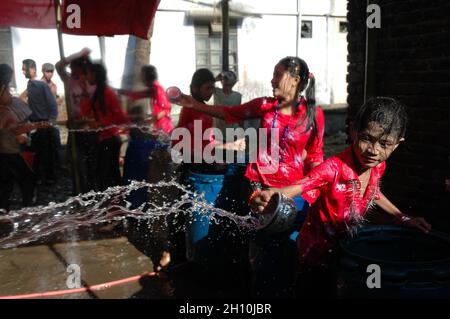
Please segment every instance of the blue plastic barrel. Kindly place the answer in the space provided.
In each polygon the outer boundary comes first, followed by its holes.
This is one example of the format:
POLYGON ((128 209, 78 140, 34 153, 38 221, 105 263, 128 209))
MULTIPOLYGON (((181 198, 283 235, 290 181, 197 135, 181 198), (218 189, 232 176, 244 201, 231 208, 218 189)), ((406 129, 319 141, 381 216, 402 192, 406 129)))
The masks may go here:
MULTIPOLYGON (((155 146, 155 141, 151 139, 138 138, 134 139, 130 139, 126 152, 123 173, 123 178, 124 184, 130 184, 132 180, 141 181, 147 180, 148 170, 150 159, 150 155, 155 146)), ((126 200, 132 203, 132 208, 136 208, 143 204, 147 200, 146 189, 142 188, 137 190, 132 191, 126 200)))
MULTIPOLYGON (((212 266, 226 262, 224 251, 229 251, 232 244, 229 240, 237 229, 233 222, 226 218, 218 216, 214 216, 215 221, 212 221, 212 212, 204 211, 194 211, 187 226, 186 242, 187 256, 188 260, 197 262, 206 266, 212 266)), ((237 211, 242 205, 243 200, 241 188, 243 175, 245 167, 235 167, 230 164, 225 174, 203 174, 190 171, 187 177, 187 181, 198 194, 204 193, 205 200, 214 206, 234 213, 241 213, 237 211)))
POLYGON ((395 226, 372 226, 360 230, 356 236, 341 240, 340 245, 341 252, 339 261, 338 282, 338 297, 365 298, 450 298, 450 241, 414 230, 395 226), (373 265, 379 269, 374 271, 373 265), (379 283, 376 277, 379 273, 379 283))

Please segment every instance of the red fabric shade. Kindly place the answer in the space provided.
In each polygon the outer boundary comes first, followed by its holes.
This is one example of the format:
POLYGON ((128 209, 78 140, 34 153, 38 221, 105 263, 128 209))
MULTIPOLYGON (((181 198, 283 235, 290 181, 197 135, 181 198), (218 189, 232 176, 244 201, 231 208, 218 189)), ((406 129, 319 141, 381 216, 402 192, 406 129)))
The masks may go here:
POLYGON ((109 36, 121 34, 132 34, 142 38, 147 38, 148 30, 153 19, 160 0, 110 0, 106 1, 102 0, 67 0, 63 2, 62 21, 62 31, 67 34, 84 35, 88 35, 109 36), (70 20, 71 13, 66 13, 66 9, 70 4, 75 4, 79 6, 81 14, 81 28, 69 28, 70 24, 66 23, 70 20))
POLYGON ((0 0, 0 26, 10 26, 28 28, 56 28, 54 4, 53 0, 0 0))
MULTIPOLYGON (((64 0, 61 8, 62 16, 62 24, 61 29, 63 33, 78 35, 85 35, 108 36, 123 34, 131 34, 143 38, 147 38, 147 34, 160 0, 110 0, 106 1, 102 0, 64 0), (79 28, 73 26, 70 21, 74 22, 77 18, 79 22, 79 28)), ((56 28, 55 18, 54 0, 0 0, 0 26, 11 26, 27 28, 56 28)))

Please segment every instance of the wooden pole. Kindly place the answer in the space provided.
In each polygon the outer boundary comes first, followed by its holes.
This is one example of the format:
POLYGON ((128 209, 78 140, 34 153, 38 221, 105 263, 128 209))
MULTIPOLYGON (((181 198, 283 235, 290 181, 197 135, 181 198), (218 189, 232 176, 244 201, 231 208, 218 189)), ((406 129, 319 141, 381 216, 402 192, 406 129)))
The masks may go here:
POLYGON ((105 41, 105 37, 103 36, 98 36, 100 52, 101 52, 101 59, 104 65, 106 62, 106 56, 105 41))
MULTIPOLYGON (((81 192, 81 186, 79 172, 75 134, 70 134, 70 131, 68 135, 67 147, 69 147, 69 151, 72 174, 74 179, 74 187, 77 194, 81 192)), ((63 60, 65 56, 64 49, 62 34, 61 29, 61 16, 62 18, 60 0, 54 0, 55 14, 56 26, 58 38, 59 51, 60 55, 60 59, 63 60)), ((72 122, 72 107, 69 93, 68 88, 65 81, 63 81, 65 96, 66 109, 68 121, 67 122, 67 127, 69 130, 73 127, 72 122)))

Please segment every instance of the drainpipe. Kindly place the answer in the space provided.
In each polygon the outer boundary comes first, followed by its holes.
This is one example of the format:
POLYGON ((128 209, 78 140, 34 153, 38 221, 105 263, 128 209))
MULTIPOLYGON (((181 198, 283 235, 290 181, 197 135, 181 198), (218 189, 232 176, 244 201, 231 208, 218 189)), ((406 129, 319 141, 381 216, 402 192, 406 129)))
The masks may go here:
MULTIPOLYGON (((365 54, 365 67, 364 90, 364 104, 367 99, 371 97, 376 96, 377 92, 376 87, 376 59, 377 39, 376 37, 377 33, 377 29, 368 29, 367 22, 368 14, 366 9, 366 33, 365 54)), ((367 0, 366 7, 367 8, 370 4, 374 4, 378 1, 374 0, 367 0)))
POLYGON ((222 10, 222 70, 224 71, 228 71, 229 69, 229 5, 228 0, 222 0, 221 6, 222 10))
POLYGON ((296 40, 296 55, 298 58, 299 54, 300 48, 301 28, 301 19, 302 21, 301 12, 301 0, 297 0, 297 21, 296 40))

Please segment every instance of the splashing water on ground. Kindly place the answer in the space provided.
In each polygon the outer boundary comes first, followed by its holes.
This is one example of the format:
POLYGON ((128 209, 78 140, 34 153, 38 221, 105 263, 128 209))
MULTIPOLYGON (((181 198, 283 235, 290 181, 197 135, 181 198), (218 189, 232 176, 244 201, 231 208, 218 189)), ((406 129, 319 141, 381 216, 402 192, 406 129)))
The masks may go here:
POLYGON ((51 203, 47 206, 32 207, 10 212, 0 216, 0 225, 8 225, 12 228, 8 235, 0 239, 0 248, 4 249, 11 248, 26 244, 37 240, 55 233, 80 227, 112 221, 119 221, 129 217, 140 219, 149 219, 158 218, 162 216, 166 217, 172 214, 190 214, 196 212, 206 216, 214 223, 219 223, 217 216, 221 216, 234 222, 240 230, 245 231, 251 230, 258 226, 258 220, 251 216, 240 216, 215 207, 206 201, 203 195, 195 193, 174 181, 153 184, 134 181, 129 185, 111 187, 102 192, 90 192, 72 197, 62 203, 51 203), (146 193, 159 196, 157 203, 145 202, 141 206, 132 208, 132 203, 127 200, 131 192, 146 188, 146 193))

